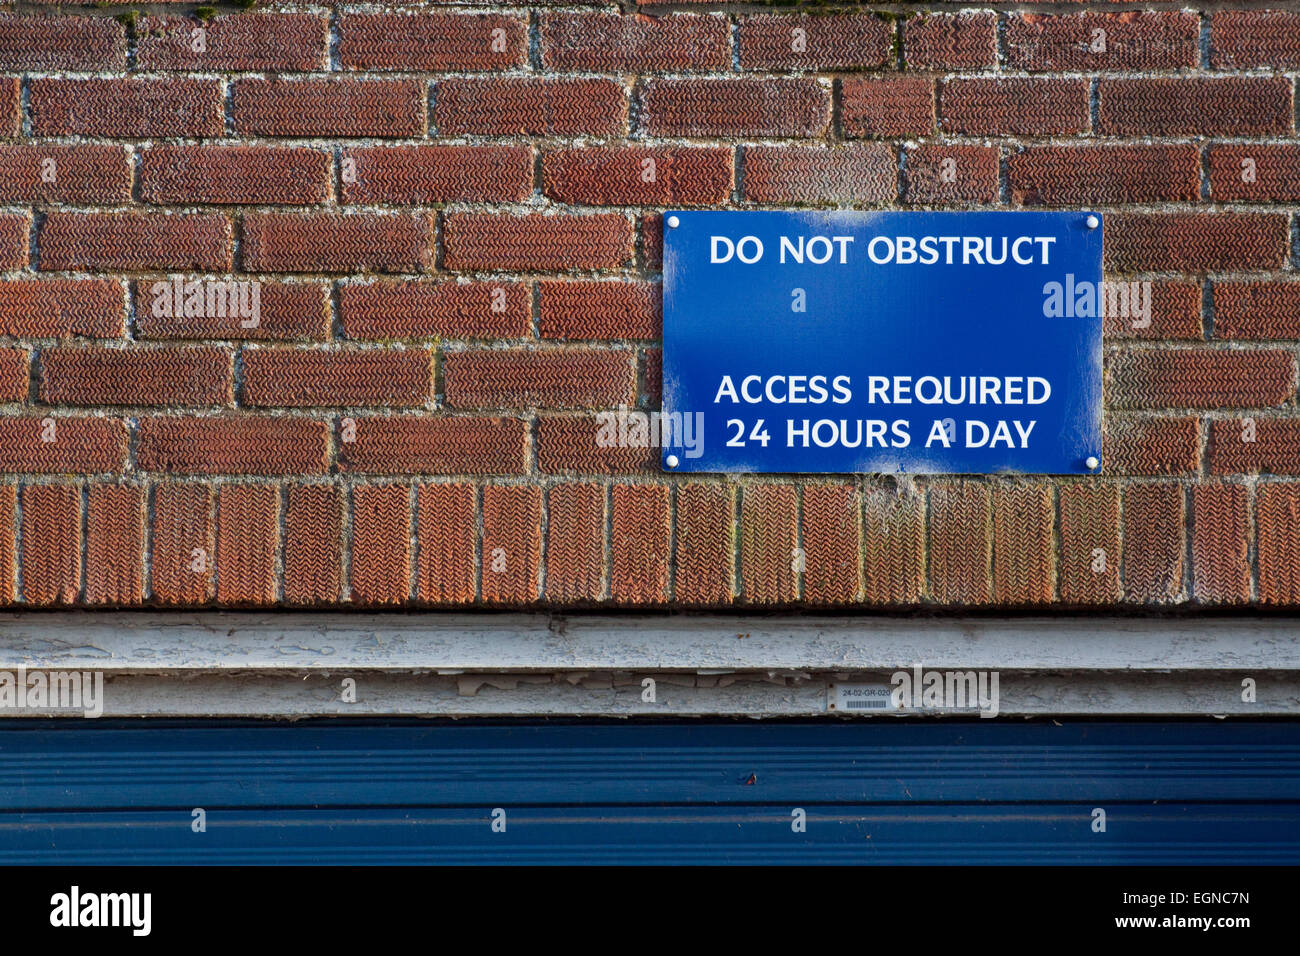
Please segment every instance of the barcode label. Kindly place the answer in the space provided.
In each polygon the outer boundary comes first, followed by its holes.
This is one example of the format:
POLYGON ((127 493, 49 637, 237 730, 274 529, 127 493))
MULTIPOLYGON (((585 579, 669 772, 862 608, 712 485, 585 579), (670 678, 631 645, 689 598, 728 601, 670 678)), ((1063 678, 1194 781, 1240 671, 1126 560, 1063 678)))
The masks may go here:
POLYGON ((831 682, 827 684, 827 707, 829 711, 836 712, 863 711, 881 711, 894 709, 891 697, 893 689, 887 684, 831 682))
POLYGON ((872 699, 870 700, 849 700, 844 702, 842 706, 846 709, 884 709, 888 707, 889 703, 887 699, 872 699))

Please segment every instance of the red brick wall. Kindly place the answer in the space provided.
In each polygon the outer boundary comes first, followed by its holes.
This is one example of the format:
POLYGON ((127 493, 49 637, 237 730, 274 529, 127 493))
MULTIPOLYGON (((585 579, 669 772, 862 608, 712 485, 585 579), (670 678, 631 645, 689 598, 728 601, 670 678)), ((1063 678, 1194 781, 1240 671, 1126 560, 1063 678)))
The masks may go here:
POLYGON ((1300 278, 1300 144, 1295 130, 1300 13, 1251 10, 1046 6, 942 8, 917 16, 753 6, 589 4, 280 7, 199 19, 188 4, 134 18, 115 9, 23 3, 0 22, 0 603, 34 605, 780 606, 1300 605, 1300 278), (661 210, 671 207, 1090 208, 1105 209, 1107 274, 1152 281, 1156 305, 1149 328, 1111 320, 1106 327, 1105 471, 1090 478, 664 477, 652 450, 596 447, 594 412, 625 404, 653 410, 659 400, 661 210), (155 314, 154 284, 175 276, 259 282, 260 323, 209 314, 155 314))

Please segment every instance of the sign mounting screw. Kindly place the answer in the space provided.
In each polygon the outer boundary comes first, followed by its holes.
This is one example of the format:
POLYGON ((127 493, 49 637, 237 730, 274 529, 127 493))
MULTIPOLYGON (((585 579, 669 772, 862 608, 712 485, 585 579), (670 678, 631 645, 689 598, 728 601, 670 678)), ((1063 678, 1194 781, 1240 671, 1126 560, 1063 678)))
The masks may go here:
POLYGON ((1085 219, 1085 224, 1088 229, 1096 229, 1100 224, 1099 218, 1095 215, 1090 215, 1085 219))
POLYGON ((1089 456, 1085 461, 1085 465, 1090 471, 1094 471, 1098 468, 1100 463, 1098 458, 1094 456, 1089 456))
POLYGON ((677 228, 680 224, 680 220, 678 216, 673 215, 667 218, 667 224, 669 228, 677 228))
POLYGON ((680 462, 678 456, 670 454, 665 457, 665 465, 671 469, 678 467, 680 462))

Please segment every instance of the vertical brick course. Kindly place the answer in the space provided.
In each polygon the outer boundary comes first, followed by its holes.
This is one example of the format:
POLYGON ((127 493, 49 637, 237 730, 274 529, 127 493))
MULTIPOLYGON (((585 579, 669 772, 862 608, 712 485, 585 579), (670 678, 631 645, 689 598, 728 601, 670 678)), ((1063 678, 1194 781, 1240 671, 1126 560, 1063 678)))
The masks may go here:
POLYGON ((740 539, 741 598, 747 603, 756 605, 791 603, 798 597, 800 572, 796 572, 798 532, 798 492, 793 485, 753 484, 743 488, 741 495, 740 539))
POLYGON ((735 569, 735 495, 728 485, 708 483, 692 483, 679 486, 677 501, 677 542, 675 556, 675 601, 688 605, 717 605, 727 603, 733 597, 735 569))
POLYGON ((152 589, 155 600, 165 605, 191 605, 204 603, 212 597, 215 563, 215 522, 213 510, 214 490, 205 484, 162 484, 155 489, 152 537, 152 589))
POLYGON ((1198 602, 1229 604, 1242 603, 1250 599, 1251 577, 1249 562, 1249 491, 1243 484, 1201 484, 1193 488, 1193 515, 1192 566, 1193 596, 1198 602))
POLYGON ((402 484, 358 486, 352 490, 351 592, 354 603, 366 605, 402 604, 408 600, 410 592, 411 554, 410 532, 411 512, 409 503, 410 486, 402 484))
POLYGON ((1089 485, 1071 484, 1059 488, 1061 557, 1060 574, 1061 600, 1074 604, 1102 604, 1118 601, 1121 592, 1120 489, 1114 484, 1089 485))
POLYGON ((547 492, 548 516, 546 547, 546 597, 558 601, 597 601, 602 597, 604 573, 605 529, 606 522, 605 489, 596 483, 567 483, 553 486, 547 492))
POLYGON ((446 484, 421 484, 417 489, 418 550, 417 555, 417 596, 421 602, 440 604, 465 604, 474 600, 476 585, 475 551, 476 543, 475 527, 476 491, 474 486, 462 483, 446 484))
POLYGON ((292 604, 329 604, 340 599, 343 577, 342 570, 344 497, 340 489, 331 485, 294 485, 289 487, 285 526, 283 581, 285 601, 292 604))
POLYGON ((218 492, 217 553, 217 599, 224 604, 269 604, 276 600, 276 563, 279 544, 279 520, 280 492, 277 486, 226 484, 218 492))
POLYGON ((35 606, 73 604, 81 591, 82 561, 82 488, 75 484, 52 484, 48 485, 26 485, 22 490, 22 544, 23 596, 26 602, 35 606))
POLYGON ((86 528, 86 602, 126 605, 139 604, 144 596, 144 551, 146 490, 143 486, 93 484, 88 490, 86 528))
POLYGON ((482 517, 483 522, 481 588, 483 599, 490 603, 523 604, 538 598, 541 543, 540 523, 542 496, 540 488, 512 485, 488 485, 483 488, 482 517))
POLYGON ((670 555, 670 489, 664 485, 614 485, 612 495, 611 570, 611 596, 616 602, 632 605, 665 603, 668 598, 670 555))

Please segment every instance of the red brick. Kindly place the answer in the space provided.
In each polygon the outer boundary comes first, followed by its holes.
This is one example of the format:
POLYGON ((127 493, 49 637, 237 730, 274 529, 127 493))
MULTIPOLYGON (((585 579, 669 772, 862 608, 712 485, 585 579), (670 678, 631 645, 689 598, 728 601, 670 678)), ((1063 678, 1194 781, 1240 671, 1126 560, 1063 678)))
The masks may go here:
POLYGON ((894 78, 847 77, 840 81, 841 121, 846 136, 888 138, 912 135, 926 135, 934 130, 936 119, 934 81, 928 77, 907 76, 894 78))
POLYGON ((551 603, 598 602, 603 597, 605 525, 606 521, 605 490, 601 485, 589 483, 572 483, 552 486, 547 493, 548 522, 546 540, 546 597, 551 603))
POLYGON ((1208 163, 1212 197, 1217 201, 1259 202, 1284 202, 1300 200, 1300 145, 1293 144, 1279 145, 1254 144, 1250 145, 1215 145, 1208 149, 1208 163), (1252 181, 1243 181, 1248 175, 1252 181))
POLYGON ((1185 559, 1185 508, 1183 487, 1172 483, 1131 484, 1123 490, 1123 572, 1125 601, 1146 603, 1167 603, 1175 600, 1181 595, 1185 559))
POLYGON ((641 371, 642 394, 638 400, 639 406, 660 409, 662 398, 662 349, 655 348, 642 350, 641 371))
POLYGON ((650 472, 658 469, 659 451, 652 447, 641 448, 597 443, 603 423, 596 415, 539 416, 537 432, 537 457, 539 470, 545 473, 571 473, 585 475, 630 475, 650 472))
POLYGON ((1211 18, 1210 61, 1215 68, 1237 68, 1266 67, 1272 69, 1294 69, 1300 66, 1300 12, 1282 10, 1216 10, 1211 18))
POLYGON ((661 213, 649 213, 641 216, 639 232, 641 256, 642 261, 646 268, 658 271, 662 266, 663 230, 663 217, 661 213))
POLYGON ((1160 350, 1142 349, 1115 354, 1109 363, 1108 395, 1112 406, 1118 408, 1207 408, 1268 407, 1293 400, 1296 389, 1296 363, 1294 354, 1286 351, 1203 349, 1160 350))
POLYGON ((22 111, 20 81, 18 77, 0 77, 0 135, 9 137, 18 135, 22 111))
POLYGON ((897 160, 892 147, 882 143, 862 143, 834 147, 774 146, 751 146, 744 149, 744 180, 745 198, 749 201, 768 204, 871 203, 892 203, 897 195, 897 160))
POLYGON ((1193 474, 1199 469, 1200 453, 1199 422, 1196 418, 1143 418, 1107 413, 1103 428, 1103 471, 1109 475, 1160 475, 1193 474))
POLYGON ((417 575, 417 596, 422 602, 441 604, 464 604, 474 601, 476 588, 476 568, 475 487, 467 484, 428 484, 417 487, 418 530, 417 575))
POLYGON ((811 484, 803 487, 802 529, 804 597, 807 602, 817 604, 846 604, 858 601, 862 586, 860 502, 852 485, 811 484))
POLYGON ((1055 597, 1053 495, 1051 486, 1044 483, 993 486, 991 500, 993 601, 1001 605, 1020 605, 1050 603, 1055 597))
POLYGON ((539 317, 539 333, 544 338, 580 340, 639 339, 659 339, 662 333, 661 287, 659 283, 636 281, 614 281, 548 280, 538 283, 540 308, 539 317))
POLYGON ((453 339, 519 338, 528 335, 531 319, 531 304, 528 287, 512 282, 405 281, 401 282, 343 283, 339 289, 339 306, 344 334, 353 339, 422 339, 436 336, 453 339))
POLYGON ((1103 262, 1107 271, 1168 271, 1195 272, 1245 270, 1276 270, 1283 267, 1289 252, 1289 223, 1286 215, 1216 212, 1155 214, 1133 213, 1114 214, 1107 218, 1103 262))
POLYGON ((393 13, 346 13, 339 18, 339 62, 344 69, 411 71, 472 71, 501 70, 521 66, 526 62, 528 45, 527 24, 521 17, 492 13, 459 14, 439 12, 393 13))
POLYGON ((404 604, 410 595, 411 557, 411 530, 410 485, 391 485, 357 486, 352 491, 351 592, 353 601, 363 605, 404 604))
POLYGON ((30 81, 30 101, 34 131, 41 136, 98 136, 140 139, 163 137, 209 137, 222 135, 225 127, 221 85, 218 80, 174 77, 158 78, 121 77, 109 78, 35 78, 30 81))
POLYGON ((79 144, 74 146, 46 145, 0 145, 0 201, 13 202, 72 203, 121 203, 130 200, 131 172, 128 151, 118 146, 79 144))
POLYGON ((929 577, 930 591, 935 601, 948 605, 971 605, 986 604, 992 601, 990 492, 987 486, 970 482, 939 482, 930 488, 929 547, 929 577))
POLYGON ((1261 484, 1257 491, 1256 505, 1258 532, 1259 598, 1263 604, 1290 605, 1300 604, 1300 562, 1296 559, 1300 551, 1300 484, 1261 484))
POLYGON ((1190 144, 1126 145, 1092 146, 1032 146, 1011 155, 1007 168, 1012 200, 1017 203, 1075 206, 1140 202, 1196 201, 1200 195, 1200 159, 1197 147, 1190 144))
POLYGON ((676 507, 675 600, 682 604, 720 606, 732 601, 735 570, 735 497, 730 485, 709 483, 690 483, 679 486, 676 507))
POLYGON ((1208 456, 1208 465, 1211 473, 1223 475, 1244 474, 1300 474, 1300 418, 1254 418, 1216 419, 1210 423, 1208 456), (1253 433, 1253 440, 1247 440, 1253 433))
POLYGON ((434 100, 434 121, 439 134, 445 136, 461 134, 547 136, 615 135, 627 130, 628 97, 621 86, 608 78, 587 78, 495 77, 491 78, 448 78, 438 80, 434 100))
POLYGON ((324 202, 331 197, 331 157, 327 152, 315 149, 255 146, 159 145, 143 149, 140 154, 140 195, 144 201, 159 204, 315 204, 324 202))
POLYGON ((17 487, 11 484, 0 484, 0 605, 10 605, 16 601, 17 559, 16 528, 17 508, 17 487))
POLYGON ((0 402, 20 402, 25 400, 28 393, 30 378, 30 365, 27 352, 23 349, 0 348, 0 402))
POLYGON ((445 353, 443 360, 444 385, 447 406, 495 408, 540 406, 545 407, 610 407, 633 402, 635 382, 631 355, 625 350, 558 350, 534 351, 493 349, 445 353))
POLYGON ((1201 484, 1193 487, 1192 576, 1192 591, 1194 599, 1202 603, 1225 604, 1244 603, 1250 600, 1251 576, 1248 553, 1249 541, 1248 492, 1245 486, 1233 484, 1201 484))
POLYGON ((157 487, 154 498, 151 573, 153 598, 159 603, 167 605, 192 605, 206 602, 212 598, 215 564, 215 528, 212 488, 199 484, 170 484, 157 487))
POLYGON ((0 472, 27 474, 88 474, 122 472, 127 452, 127 432, 125 423, 120 420, 103 418, 25 417, 0 417, 0 472))
POLYGON ((416 137, 425 135, 427 124, 426 83, 415 80, 358 80, 349 78, 292 80, 279 78, 249 78, 234 81, 234 124, 239 133, 272 136, 416 137))
POLYGON ((1060 595, 1063 602, 1073 604, 1104 604, 1117 602, 1121 599, 1120 569, 1122 556, 1120 542, 1120 486, 1114 485, 1072 484, 1059 487, 1061 554, 1060 577, 1060 595))
POLYGON ((895 489, 874 485, 867 489, 864 498, 863 548, 865 597, 870 604, 897 605, 919 602, 925 591, 926 558, 925 498, 907 489, 895 489))
POLYGON ((524 473, 528 442, 527 423, 517 419, 445 417, 352 417, 353 427, 339 434, 339 470, 345 473, 398 474, 435 474, 507 475, 524 473))
POLYGON ((76 603, 80 588, 82 569, 82 521, 81 490, 79 485, 57 484, 53 485, 27 485, 22 490, 22 578, 23 594, 27 603, 35 605, 70 604, 76 603))
POLYGON ((621 605, 662 604, 668 601, 670 553, 670 488, 665 485, 614 485, 612 492, 611 558, 611 597, 621 605))
POLYGON ((124 283, 110 279, 36 279, 0 281, 0 334, 20 337, 53 338, 75 335, 102 338, 120 337, 124 332, 126 297, 124 283))
POLYGON ((86 531, 86 575, 85 598, 87 604, 138 605, 144 598, 144 545, 146 504, 144 489, 136 486, 94 484, 88 489, 86 531))
POLYGON ((541 544, 541 489, 535 486, 512 486, 488 485, 483 488, 482 521, 482 598, 489 603, 522 604, 536 600, 539 594, 539 571, 541 544))
POLYGON ((232 265, 232 234, 230 221, 223 215, 213 213, 51 212, 45 221, 39 233, 40 265, 41 270, 122 270, 126 271, 167 270, 229 271, 232 265))
POLYGON ((340 599, 342 584, 343 512, 344 504, 341 489, 331 485, 290 485, 285 522, 284 565, 284 600, 291 604, 332 604, 340 599))
POLYGON ((233 399, 233 358, 228 350, 215 347, 127 347, 82 346, 47 348, 41 353, 40 401, 52 405, 157 405, 184 406, 229 404, 233 399))
POLYGON ((1242 136, 1286 133, 1293 128, 1292 80, 1281 77, 1236 77, 1193 77, 1154 79, 1102 79, 1099 84, 1099 132, 1108 135, 1219 135, 1242 136))
POLYGON ((795 569, 798 558, 798 492, 794 485, 757 484, 744 487, 741 498, 740 539, 741 598, 748 604, 782 604, 794 602, 798 598, 799 582, 795 569))
POLYGON ((386 272, 422 271, 432 267, 433 214, 358 213, 338 214, 325 212, 285 213, 247 213, 243 221, 243 266, 249 271, 312 272, 347 272, 367 270, 386 272))
POLYGON ((142 470, 186 474, 223 474, 268 475, 323 473, 327 467, 328 426, 325 422, 302 418, 255 415, 223 415, 212 417, 161 417, 141 419, 138 426, 137 466, 142 470))
POLYGON ((585 12, 543 12, 539 28, 542 65, 549 70, 574 70, 613 73, 722 70, 730 69, 730 28, 726 17, 720 14, 674 14, 658 18, 627 13, 585 12))
POLYGON ((41 16, 15 16, 0 14, 0 69, 28 71, 53 70, 120 70, 125 67, 127 45, 124 26, 106 17, 74 16, 45 17, 41 16))
POLYGON ((996 202, 998 196, 1000 152, 996 147, 967 145, 933 144, 907 149, 905 160, 905 182, 904 197, 907 202, 931 204, 955 203, 959 204, 996 202))
POLYGON ((182 16, 144 16, 136 23, 137 65, 142 70, 253 71, 314 71, 328 68, 328 21, 323 15, 315 14, 245 12, 215 17, 205 22, 182 16), (202 44, 196 44, 197 30, 202 30, 202 44))
POLYGON ((1255 340, 1300 338, 1300 282, 1272 281, 1251 282, 1245 281, 1219 281, 1213 285, 1214 333, 1216 338, 1255 340))
POLYGON ((803 137, 820 136, 826 129, 830 119, 830 95, 815 79, 765 79, 655 78, 645 81, 641 91, 641 126, 650 136, 746 136, 803 137))
POLYGON ((208 280, 180 277, 139 281, 134 284, 136 331, 141 338, 169 339, 276 340, 322 340, 328 337, 330 328, 329 286, 319 282, 296 283, 246 279, 242 277, 208 280), (184 315, 188 304, 202 315, 184 315), (176 293, 176 278, 182 281, 180 295, 176 293))
POLYGON ((242 401, 245 405, 270 407, 355 406, 419 406, 430 400, 433 380, 433 356, 428 350, 365 350, 248 349, 243 354, 243 378, 242 401))
POLYGON ((217 599, 222 604, 274 604, 277 598, 276 562, 279 545, 280 493, 277 486, 229 484, 221 486, 218 493, 217 547, 217 599))
POLYGON ((909 68, 932 69, 959 69, 991 67, 997 63, 996 16, 992 11, 968 11, 956 14, 926 13, 910 17, 901 24, 903 53, 909 68))
POLYGON ((443 218, 444 258, 446 268, 458 271, 488 270, 529 271, 559 271, 613 269, 621 266, 633 256, 633 227, 628 219, 618 214, 568 215, 507 215, 491 213, 445 213, 443 218))
POLYGON ((1106 312, 1103 316, 1103 335, 1109 339, 1203 339, 1201 312, 1202 306, 1202 288, 1200 282, 1176 280, 1140 280, 1123 278, 1114 281, 1113 287, 1118 291, 1112 305, 1107 298, 1106 312), (1146 299, 1140 285, 1134 290, 1133 283, 1150 281, 1149 301, 1150 307, 1149 325, 1142 325, 1147 319, 1140 314, 1140 296, 1146 299), (1128 295, 1129 305, 1125 305, 1123 295, 1128 295))
POLYGON ((600 147, 590 146, 546 152, 543 158, 543 180, 546 194, 561 202, 580 205, 718 205, 731 198, 733 155, 731 148, 708 148, 600 147))
POLYGON ((344 172, 342 194, 344 202, 418 205, 456 201, 475 202, 520 202, 532 195, 533 153, 530 146, 487 145, 483 146, 432 146, 393 146, 344 150, 341 160, 344 172))
POLYGON ((940 124, 945 131, 975 135, 1043 135, 1066 134, 1086 131, 1090 125, 1087 81, 1082 79, 995 79, 972 78, 945 80, 938 89, 940 124))
POLYGON ((1127 11, 1118 13, 1089 12, 1065 15, 1018 14, 1009 17, 1006 27, 1007 65, 1012 68, 1032 71, 1150 70, 1192 68, 1199 65, 1199 17, 1192 11, 1127 11))
POLYGON ((0 215, 0 269, 11 271, 24 268, 28 265, 29 249, 29 236, 33 220, 29 214, 16 215, 0 215))
POLYGON ((740 19, 738 28, 739 62, 742 69, 811 70, 832 70, 882 67, 893 60, 894 25, 892 21, 869 14, 847 14, 804 16, 783 14, 746 16, 740 19))

